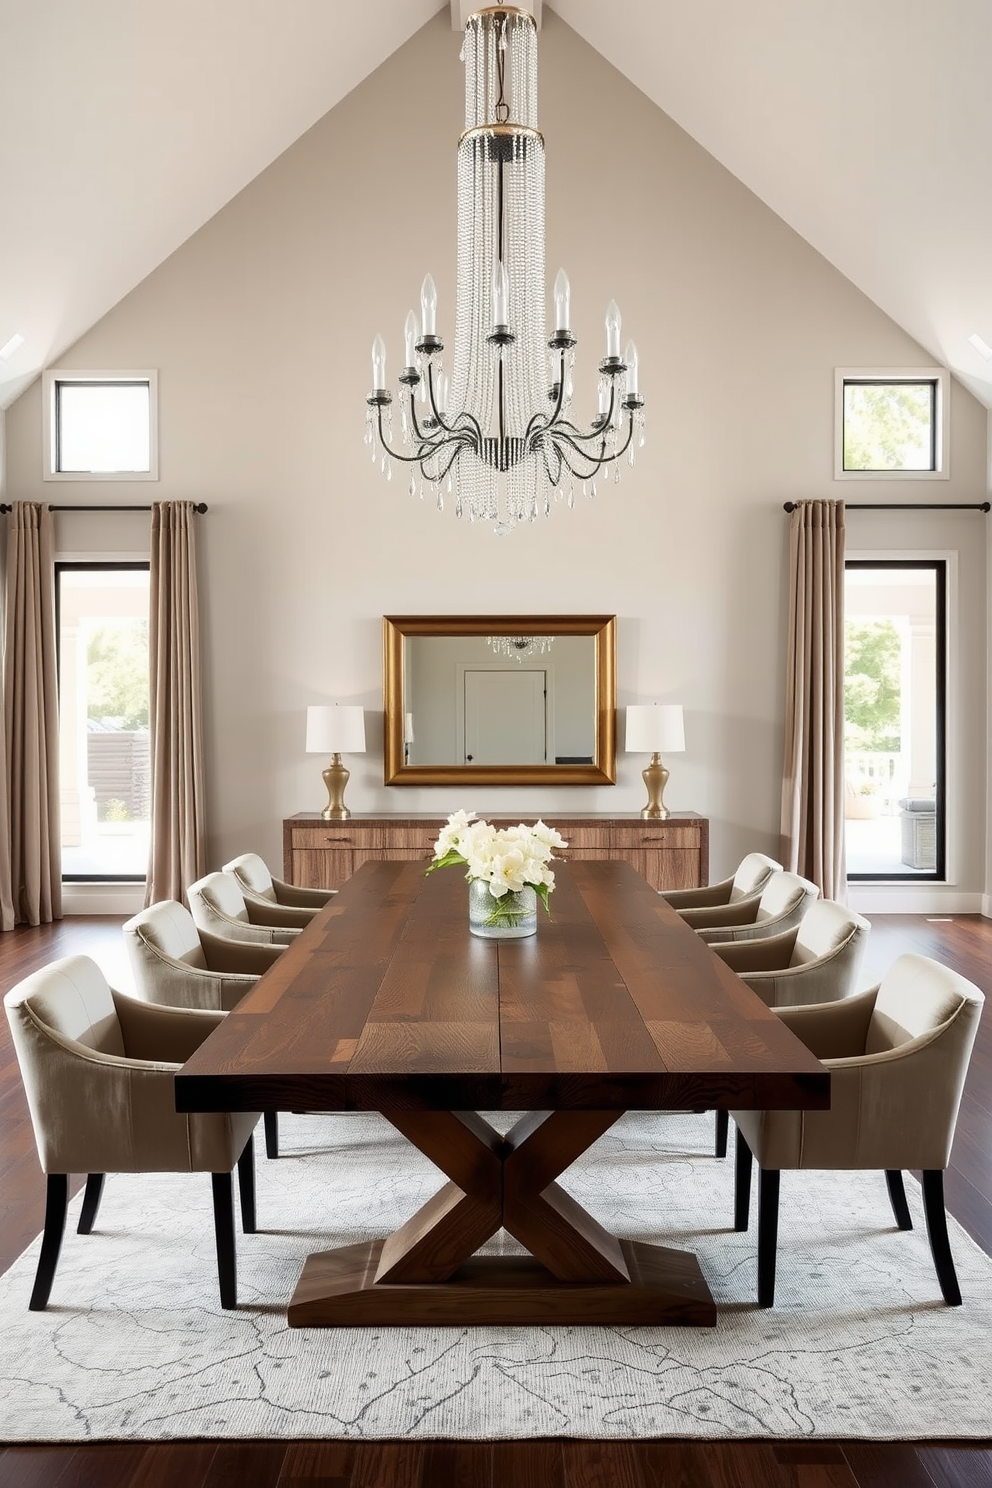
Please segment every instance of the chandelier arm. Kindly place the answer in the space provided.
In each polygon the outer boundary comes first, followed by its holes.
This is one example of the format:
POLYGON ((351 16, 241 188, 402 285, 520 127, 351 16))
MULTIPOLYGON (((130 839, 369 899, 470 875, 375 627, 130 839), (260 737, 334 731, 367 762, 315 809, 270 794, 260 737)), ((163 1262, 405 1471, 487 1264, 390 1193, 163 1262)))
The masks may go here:
POLYGON ((418 432, 420 447, 417 452, 411 455, 405 455, 388 442, 383 431, 383 419, 381 406, 378 413, 378 423, 380 443, 384 451, 390 458, 406 463, 422 464, 423 460, 453 444, 457 446, 453 460, 456 456, 460 448, 470 442, 466 431, 452 431, 451 436, 442 440, 432 441, 418 432))
POLYGON ((602 438, 601 449, 598 457, 578 445, 573 437, 562 436, 559 452, 563 462, 572 473, 582 479, 589 479, 594 477, 596 473, 617 460, 627 451, 633 437, 633 411, 630 410, 627 436, 622 445, 606 454, 606 438, 602 438), (583 473, 576 469, 566 457, 563 450, 566 446, 591 464, 591 469, 583 473))
MULTIPOLYGON (((449 434, 456 434, 462 432, 453 424, 448 424, 437 408, 433 380, 433 367, 429 359, 427 369, 427 378, 429 399, 433 417, 437 419, 439 426, 449 434)), ((483 438, 481 426, 476 418, 468 410, 464 410, 455 417, 467 419, 474 432, 476 443, 475 447, 477 451, 481 449, 483 438)))
POLYGON ((571 442, 577 441, 590 442, 603 437, 605 446, 605 431, 611 426, 615 405, 615 387, 611 379, 611 392, 609 408, 604 415, 600 415, 603 421, 600 427, 584 434, 568 421, 563 420, 557 425, 551 427, 550 432, 555 433, 559 430, 566 430, 571 442))
POLYGON ((560 416, 564 400, 565 376, 565 354, 563 350, 560 354, 560 362, 558 384, 558 390, 555 407, 549 416, 539 412, 534 413, 528 423, 524 436, 525 441, 529 441, 532 434, 540 430, 553 428, 560 416))

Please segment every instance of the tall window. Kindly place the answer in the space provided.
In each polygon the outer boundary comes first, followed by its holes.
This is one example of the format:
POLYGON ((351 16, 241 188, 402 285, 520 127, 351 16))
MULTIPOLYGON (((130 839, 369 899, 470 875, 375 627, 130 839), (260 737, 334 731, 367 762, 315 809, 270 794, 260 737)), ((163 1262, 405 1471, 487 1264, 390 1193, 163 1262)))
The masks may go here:
POLYGON ((941 560, 885 561, 850 560, 845 567, 845 834, 848 878, 854 880, 943 879, 945 870, 944 823, 945 615, 946 564, 941 560))
POLYGON ((59 646, 60 782, 63 881, 143 881, 147 871, 150 813, 149 673, 148 662, 149 572, 147 563, 60 563, 56 565, 59 646))

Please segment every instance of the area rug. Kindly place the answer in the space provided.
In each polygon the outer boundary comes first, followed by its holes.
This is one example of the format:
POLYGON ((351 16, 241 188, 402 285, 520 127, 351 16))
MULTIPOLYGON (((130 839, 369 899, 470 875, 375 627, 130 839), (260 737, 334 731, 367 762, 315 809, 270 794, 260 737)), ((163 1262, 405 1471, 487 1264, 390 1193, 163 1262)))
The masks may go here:
POLYGON ((0 1435, 6 1442, 197 1438, 815 1438, 963 1438, 992 1436, 992 1262, 953 1224, 951 1237, 966 1305, 945 1308, 932 1269, 917 1185, 907 1184, 916 1229, 901 1233, 894 1227, 881 1174, 783 1174, 776 1307, 756 1308, 755 1222, 747 1236, 732 1232, 732 1162, 712 1158, 712 1116, 627 1115, 566 1174, 565 1184, 604 1224, 622 1236, 695 1250, 720 1310, 715 1329, 651 1327, 287 1329, 283 1310, 307 1253, 388 1233, 441 1184, 437 1171, 377 1116, 282 1117, 283 1157, 257 1161, 259 1234, 239 1239, 239 1309, 229 1314, 219 1308, 208 1181, 205 1177, 122 1176, 109 1179, 95 1233, 78 1237, 72 1212, 49 1310, 33 1315, 26 1307, 37 1256, 37 1241, 0 1281, 0 1435))

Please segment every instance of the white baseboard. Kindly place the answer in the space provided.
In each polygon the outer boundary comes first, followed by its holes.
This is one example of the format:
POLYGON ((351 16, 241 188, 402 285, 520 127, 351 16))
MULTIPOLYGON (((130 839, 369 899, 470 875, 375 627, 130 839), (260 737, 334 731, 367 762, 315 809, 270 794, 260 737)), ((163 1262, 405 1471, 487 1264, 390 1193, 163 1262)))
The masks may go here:
POLYGON ((848 903, 852 909, 865 914, 913 914, 920 915, 981 914, 992 918, 992 898, 975 892, 962 892, 952 887, 937 884, 919 885, 897 885, 850 883, 848 887, 848 903))
POLYGON ((63 916, 123 915, 134 915, 144 907, 145 883, 64 883, 62 891, 63 916))

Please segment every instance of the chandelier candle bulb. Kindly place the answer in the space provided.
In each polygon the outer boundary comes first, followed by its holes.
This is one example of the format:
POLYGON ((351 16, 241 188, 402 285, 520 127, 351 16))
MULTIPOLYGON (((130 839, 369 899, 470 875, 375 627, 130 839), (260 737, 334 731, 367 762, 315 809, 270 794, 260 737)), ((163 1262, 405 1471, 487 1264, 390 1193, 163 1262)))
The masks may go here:
POLYGON ((386 386, 385 376, 386 356, 385 344, 381 334, 377 334, 372 345, 372 379, 374 391, 384 391, 386 386))
POLYGON ((409 368, 414 366, 415 360, 415 349, 418 336, 418 329, 416 317, 412 309, 407 314, 404 328, 405 350, 405 365, 409 368))
POLYGON ((448 406, 448 396, 449 384, 447 375, 443 371, 438 377, 435 394, 435 401, 438 414, 442 416, 446 415, 448 406))
POLYGON ((570 331, 570 285, 569 280, 564 270, 560 269, 556 277, 554 287, 555 319, 556 331, 566 333, 570 331))
POLYGON ((493 273, 493 329, 508 326, 508 300, 509 288, 507 271, 501 261, 497 261, 493 273))
POLYGON ((615 300, 611 300, 607 309, 605 322, 606 330, 606 359, 619 359, 620 349, 621 317, 619 308, 615 300))
POLYGON ((627 366, 627 396, 638 396, 638 361, 637 350, 634 343, 631 339, 627 344, 624 353, 624 361, 627 366))
POLYGON ((432 275, 428 272, 423 282, 421 293, 422 331, 424 337, 436 335, 437 292, 432 275))

